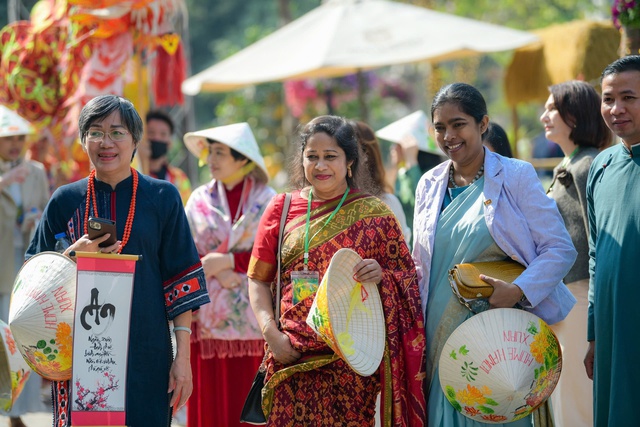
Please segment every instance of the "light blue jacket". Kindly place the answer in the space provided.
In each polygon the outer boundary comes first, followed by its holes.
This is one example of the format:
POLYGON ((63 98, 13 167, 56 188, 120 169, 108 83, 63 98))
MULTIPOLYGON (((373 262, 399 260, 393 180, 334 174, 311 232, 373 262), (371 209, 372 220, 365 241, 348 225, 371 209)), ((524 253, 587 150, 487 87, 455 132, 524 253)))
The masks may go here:
MULTIPOLYGON (((487 226, 497 245, 509 256, 527 267, 525 271, 515 282, 523 291, 528 301, 527 310, 537 315, 551 325, 565 319, 576 300, 562 281, 573 265, 577 254, 554 200, 547 197, 532 165, 524 161, 502 157, 485 148, 484 213, 487 226)), ((436 228, 448 183, 448 174, 451 161, 446 161, 423 175, 417 188, 414 218, 414 241, 413 256, 418 274, 423 312, 427 304, 431 262, 436 228)))

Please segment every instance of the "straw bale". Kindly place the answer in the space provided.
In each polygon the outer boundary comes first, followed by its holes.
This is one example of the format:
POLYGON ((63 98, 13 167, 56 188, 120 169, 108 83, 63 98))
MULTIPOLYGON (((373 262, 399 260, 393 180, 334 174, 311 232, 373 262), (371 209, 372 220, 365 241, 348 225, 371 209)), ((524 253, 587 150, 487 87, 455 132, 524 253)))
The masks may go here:
POLYGON ((541 38, 541 43, 517 49, 509 66, 505 78, 505 90, 507 101, 512 107, 522 102, 543 101, 548 97, 548 86, 574 79, 589 81, 597 81, 604 67, 619 57, 620 32, 608 22, 584 21, 573 21, 568 23, 556 25, 534 31, 541 38))

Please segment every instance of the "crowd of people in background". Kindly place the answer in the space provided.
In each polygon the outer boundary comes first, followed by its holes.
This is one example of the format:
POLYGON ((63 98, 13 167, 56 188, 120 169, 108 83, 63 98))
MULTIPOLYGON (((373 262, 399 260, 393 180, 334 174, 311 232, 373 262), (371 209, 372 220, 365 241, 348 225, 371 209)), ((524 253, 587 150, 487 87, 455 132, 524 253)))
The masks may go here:
MULTIPOLYGON (((30 242, 40 217, 50 197, 50 190, 44 166, 40 163, 25 158, 27 142, 27 137, 31 132, 30 125, 14 112, 0 105, 0 316, 0 320, 8 323, 10 302, 14 279, 24 261, 24 253, 30 242)), ((40 397, 40 378, 34 375, 26 384, 21 394, 9 413, 11 427, 20 427, 24 425, 21 419, 23 414, 44 409, 40 397)))
MULTIPOLYGON (((175 128, 169 114, 151 110, 143 121, 132 103, 116 95, 97 96, 83 107, 78 124, 81 146, 93 164, 90 176, 59 187, 42 163, 25 154, 42 139, 24 119, 0 105, 0 320, 7 321, 13 281, 24 260, 44 251, 53 251, 58 233, 64 233, 70 244, 64 255, 82 251, 144 255, 137 264, 131 312, 126 421, 130 426, 170 426, 173 413, 187 405, 186 427, 239 426, 242 407, 259 366, 267 377, 262 397, 268 401, 267 425, 279 427, 305 425, 477 426, 453 407, 441 389, 438 363, 444 344, 456 327, 484 309, 517 307, 532 312, 552 326, 563 350, 562 376, 545 408, 556 426, 632 426, 639 370, 633 368, 640 345, 633 332, 640 312, 634 305, 635 264, 640 246, 640 112, 640 56, 627 56, 609 65, 601 74, 601 96, 589 82, 571 81, 551 86, 540 120, 546 139, 557 145, 563 156, 546 189, 530 163, 513 157, 512 146, 503 127, 491 120, 482 94, 470 84, 456 83, 442 87, 432 101, 429 117, 420 110, 376 132, 366 123, 335 116, 319 116, 300 127, 290 165, 290 200, 269 186, 270 179, 260 146, 247 122, 189 132, 182 138, 188 151, 209 169, 211 180, 193 190, 186 174, 168 161, 175 128), (383 306, 386 342, 384 361, 374 376, 358 376, 306 322, 315 291, 337 250, 350 247, 363 258, 353 271, 355 281, 377 283, 383 306), (447 271, 457 263, 513 259, 527 268, 513 283, 482 276, 495 289, 489 299, 474 301, 472 312, 451 293, 447 271), (89 215, 116 220, 118 242, 101 248, 108 235, 91 240, 87 233, 89 215), (131 166, 136 153, 150 174, 144 175, 131 166), (385 157, 378 137, 393 144, 385 157), (150 359, 142 349, 154 347, 158 356, 150 359), (279 301, 272 284, 281 277, 279 301)), ((9 414, 11 427, 23 427, 22 414, 42 410, 40 377, 33 375, 9 414)), ((51 383, 55 427, 70 427, 69 381, 51 383)), ((543 425, 532 415, 507 424, 513 427, 543 425)))

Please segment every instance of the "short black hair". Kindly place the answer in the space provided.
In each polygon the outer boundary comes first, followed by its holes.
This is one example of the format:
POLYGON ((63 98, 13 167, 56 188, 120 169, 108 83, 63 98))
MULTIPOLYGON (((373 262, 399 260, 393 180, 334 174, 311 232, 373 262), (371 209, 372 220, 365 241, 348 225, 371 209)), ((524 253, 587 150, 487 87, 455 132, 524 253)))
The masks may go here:
POLYGON ((169 126, 171 134, 175 133, 174 132, 174 124, 170 116, 166 113, 160 110, 150 110, 146 115, 145 119, 145 123, 148 124, 150 120, 159 120, 165 122, 169 126))
POLYGON ((143 134, 143 123, 139 114, 132 103, 128 100, 119 96, 113 95, 100 95, 90 100, 83 108, 80 113, 78 121, 78 125, 81 142, 85 144, 86 135, 91 125, 105 118, 115 111, 119 112, 122 121, 125 127, 131 134, 133 139, 134 145, 137 145, 142 138, 143 134))
POLYGON ((636 71, 640 72, 640 55, 629 55, 616 60, 607 66, 603 71, 601 77, 601 81, 606 77, 613 74, 617 74, 628 71, 636 71))

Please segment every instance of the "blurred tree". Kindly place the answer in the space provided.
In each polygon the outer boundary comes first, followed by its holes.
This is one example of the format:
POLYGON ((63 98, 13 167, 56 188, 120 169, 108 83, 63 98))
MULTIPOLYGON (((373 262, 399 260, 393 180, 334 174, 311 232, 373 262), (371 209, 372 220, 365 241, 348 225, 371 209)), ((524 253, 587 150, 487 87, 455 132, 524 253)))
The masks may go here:
MULTIPOLYGON (((233 0, 216 0, 215 7, 199 0, 186 0, 189 12, 190 28, 190 44, 192 55, 191 65, 193 75, 226 58, 277 29, 284 22, 282 16, 298 17, 316 7, 320 4, 320 0, 299 0, 292 3, 287 0, 248 0, 241 2, 233 0)), ((217 120, 215 111, 217 105, 228 97, 236 95, 202 93, 195 98, 196 127, 200 128, 216 124, 217 120)), ((224 111, 239 112, 240 105, 233 108, 223 107, 224 111)), ((242 119, 241 114, 237 114, 237 120, 230 117, 226 121, 237 121, 242 119)), ((258 86, 257 91, 264 90, 258 86)), ((234 101, 234 105, 239 103, 234 101)))
MULTIPOLYGON (((298 0, 294 2, 287 0, 248 0, 244 2, 238 2, 231 0, 217 0, 215 8, 196 0, 187 0, 190 18, 192 61, 192 70, 194 74, 222 60, 271 33, 290 19, 294 19, 320 5, 320 0, 298 0), (211 34, 214 27, 216 35, 211 34)), ((272 177, 283 168, 284 158, 283 151, 290 133, 295 124, 289 123, 289 131, 283 131, 282 121, 286 117, 281 83, 259 85, 230 93, 200 94, 195 98, 196 127, 200 129, 205 127, 246 121, 250 124, 263 153, 272 177)), ((201 171, 201 181, 208 180, 206 169, 201 171)))
MULTIPOLYGON (((402 95, 402 86, 408 86, 403 77, 425 68, 410 64, 398 73, 398 67, 391 73, 388 68, 369 73, 366 80, 368 85, 367 105, 370 112, 370 124, 375 127, 382 126, 392 119, 418 108, 428 110, 428 105, 416 104, 415 100, 428 100, 441 85, 455 81, 464 81, 476 85, 486 97, 493 117, 508 126, 511 116, 502 94, 503 69, 511 57, 510 52, 440 64, 435 69, 433 82, 419 85, 426 96, 419 96, 409 89, 407 97, 402 95), (390 83, 388 75, 400 76, 399 84, 390 83)), ((321 4, 321 0, 302 0, 294 2, 287 0, 264 1, 248 0, 240 5, 227 0, 223 0, 215 12, 200 3, 199 8, 191 9, 192 47, 194 54, 193 69, 194 73, 229 56, 274 31, 278 26, 297 18, 321 4), (222 39, 213 35, 212 28, 218 33, 225 33, 222 39), (204 16, 208 16, 207 22, 202 22, 204 16)), ((226 94, 205 94, 195 97, 197 101, 209 99, 207 107, 197 109, 197 122, 203 125, 231 123, 242 120, 249 120, 269 163, 279 171, 296 121, 289 121, 290 125, 281 126, 288 109, 282 102, 282 83, 260 85, 226 94)), ((405 0, 403 2, 524 30, 543 27, 550 24, 584 17, 598 10, 591 1, 584 0, 551 0, 547 2, 536 0, 501 0, 500 8, 496 8, 494 0, 405 0)), ((331 113, 357 118, 360 111, 355 94, 355 82, 352 76, 341 78, 320 80, 313 82, 319 101, 307 104, 299 120, 304 123, 315 115, 331 113)), ((533 129, 538 128, 537 117, 533 116, 530 121, 523 117, 523 123, 533 129)), ((191 4, 197 0, 187 0, 191 4)))
MULTIPOLYGON (((502 95, 502 71, 512 56, 509 52, 449 63, 440 64, 431 74, 435 77, 429 82, 424 82, 424 70, 430 68, 422 64, 383 69, 368 76, 369 91, 367 99, 371 125, 377 128, 396 118, 399 114, 421 108, 427 110, 430 97, 441 85, 457 80, 467 81, 481 88, 489 103, 492 116, 509 125, 510 113, 502 95)), ((200 0, 185 0, 189 13, 191 68, 194 74, 240 50, 270 33, 285 23, 297 18, 321 4, 322 0, 217 0, 213 3, 200 0)), ((201 94, 194 98, 196 128, 251 119, 257 136, 267 152, 272 154, 277 163, 297 121, 288 119, 282 100, 282 83, 261 85, 232 93, 201 94)), ((494 0, 396 0, 407 3, 520 29, 529 30, 560 22, 597 15, 609 20, 608 0, 501 0, 498 8, 494 0)), ((325 88, 331 88, 335 113, 357 118, 359 112, 357 99, 352 96, 353 78, 348 78, 317 81, 318 94, 322 101, 309 107, 300 120, 305 121, 314 115, 326 113, 325 88)), ((36 0, 8 0, 4 8, 0 7, 0 25, 4 26, 9 19, 8 10, 18 4, 22 15, 35 4, 36 0)), ((537 114, 521 116, 523 127, 530 129, 538 129, 537 114)))
MULTIPOLYGON (((553 24, 588 18, 610 19, 610 3, 605 0, 501 0, 498 8, 494 0, 407 0, 404 2, 431 7, 436 10, 523 30, 532 30, 546 27, 553 24)), ((468 59, 452 63, 438 64, 436 74, 437 82, 430 82, 431 87, 438 86, 458 80, 473 84, 480 89, 487 101, 490 114, 492 119, 509 129, 511 121, 511 111, 505 100, 503 93, 503 81, 504 71, 511 59, 513 53, 507 52, 485 56, 479 59, 468 59)), ((521 107, 518 134, 522 137, 529 138, 541 132, 539 120, 540 106, 529 105, 521 107)))
POLYGON ((602 10, 603 5, 598 5, 592 0, 548 0, 544 1, 532 0, 501 0, 498 8, 494 0, 431 0, 436 9, 463 16, 512 27, 517 29, 530 30, 545 27, 554 23, 564 22, 592 15, 602 10))

